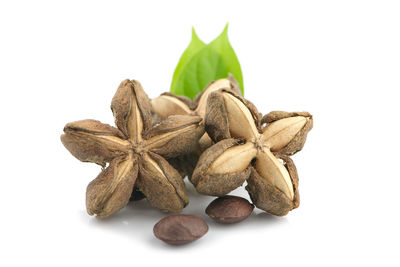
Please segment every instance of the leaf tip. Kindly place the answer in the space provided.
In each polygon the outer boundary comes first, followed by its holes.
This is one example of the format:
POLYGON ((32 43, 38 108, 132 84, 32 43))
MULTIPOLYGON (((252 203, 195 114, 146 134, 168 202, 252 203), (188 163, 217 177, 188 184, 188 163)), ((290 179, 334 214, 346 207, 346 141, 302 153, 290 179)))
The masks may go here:
POLYGON ((227 39, 228 39, 228 32, 229 22, 227 22, 222 32, 219 37, 223 37, 227 39))
POLYGON ((223 31, 224 32, 226 32, 227 34, 229 23, 230 22, 227 22, 223 31))
POLYGON ((194 26, 192 26, 192 39, 195 39, 200 40, 195 30, 194 26))

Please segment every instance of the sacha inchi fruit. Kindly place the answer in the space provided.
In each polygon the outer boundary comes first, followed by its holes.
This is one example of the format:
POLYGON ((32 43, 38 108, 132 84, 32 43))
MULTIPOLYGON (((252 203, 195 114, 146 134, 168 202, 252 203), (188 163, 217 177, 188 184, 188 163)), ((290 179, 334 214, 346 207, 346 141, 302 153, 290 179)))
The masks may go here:
POLYGON ((110 105, 118 128, 93 120, 85 120, 68 123, 65 127, 61 140, 65 147, 78 159, 85 162, 92 162, 100 165, 105 169, 87 186, 86 202, 87 210, 90 215, 96 214, 98 218, 107 217, 124 207, 128 202, 134 190, 133 199, 137 199, 141 197, 138 191, 144 195, 151 206, 167 212, 179 212, 188 204, 188 197, 183 180, 179 173, 164 158, 177 156, 192 152, 196 149, 199 138, 204 134, 204 127, 201 116, 183 115, 171 116, 156 125, 152 125, 152 119, 150 107, 150 101, 139 82, 134 80, 124 80, 120 85, 110 105))
MULTIPOLYGON (((193 101, 188 97, 176 95, 168 92, 162 94, 155 98, 151 99, 151 108, 154 122, 156 123, 167 118, 172 115, 193 115, 200 116, 203 120, 205 116, 208 96, 212 93, 220 89, 229 90, 240 94, 239 85, 232 75, 229 75, 229 77, 211 82, 202 92, 197 95, 193 101)), ((180 172, 183 177, 187 175, 190 177, 195 167, 200 155, 206 148, 210 147, 213 143, 206 132, 199 140, 198 147, 194 152, 177 157, 172 158, 168 158, 168 162, 176 168, 180 172)))
POLYGON ((307 134, 311 130, 313 123, 312 116, 306 112, 294 112, 290 113, 280 111, 272 112, 262 117, 253 104, 232 91, 222 89, 211 94, 208 98, 205 120, 206 124, 206 131, 216 144, 207 149, 201 156, 193 173, 191 180, 199 193, 216 196, 223 196, 240 186, 247 180, 248 184, 246 188, 255 206, 272 214, 283 216, 299 205, 298 179, 295 165, 289 157, 303 148, 307 134))

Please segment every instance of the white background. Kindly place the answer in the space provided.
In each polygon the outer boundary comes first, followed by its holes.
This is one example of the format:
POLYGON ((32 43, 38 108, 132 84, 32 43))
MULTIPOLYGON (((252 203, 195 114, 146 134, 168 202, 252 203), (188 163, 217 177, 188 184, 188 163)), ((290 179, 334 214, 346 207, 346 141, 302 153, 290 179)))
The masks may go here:
MULTIPOLYGON (((0 144, 1 166, 0 266, 208 266, 399 266, 399 160, 400 20, 399 1, 170 1, 150 1, 0 1, 0 96, 1 132, 0 144), (146 201, 131 204, 108 220, 96 220, 85 212, 85 187, 101 170, 97 165, 80 162, 71 156, 58 139, 66 122, 90 118, 113 124, 113 118, 109 106, 117 86, 125 78, 138 79, 152 98, 169 89, 173 71, 180 56, 190 40, 191 26, 195 26, 199 37, 208 43, 221 32, 226 22, 230 22, 229 37, 242 65, 246 96, 264 113, 274 110, 300 111, 307 110, 313 114, 315 122, 304 149, 294 157, 299 171, 301 206, 282 219, 257 211, 247 220, 237 225, 217 225, 204 214, 204 209, 213 198, 197 195, 189 184, 191 203, 183 212, 203 215, 210 227, 208 234, 201 239, 187 246, 171 247, 154 238, 152 232, 153 225, 165 215, 149 207, 146 201)), ((233 193, 248 197, 242 187, 233 193)))

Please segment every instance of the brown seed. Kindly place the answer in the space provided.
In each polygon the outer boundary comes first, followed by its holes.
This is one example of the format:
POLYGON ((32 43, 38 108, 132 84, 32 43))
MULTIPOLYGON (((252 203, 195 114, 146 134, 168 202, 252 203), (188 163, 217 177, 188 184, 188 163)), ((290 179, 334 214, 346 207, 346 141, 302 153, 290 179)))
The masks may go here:
POLYGON ((178 215, 171 215, 163 218, 154 226, 153 231, 155 236, 159 239, 169 244, 177 245, 184 244, 194 241, 200 238, 207 233, 208 229, 208 225, 201 217, 194 215, 185 215, 182 214, 178 215))
POLYGON ((255 207, 247 200, 243 198, 235 196, 231 196, 227 195, 227 196, 220 197, 211 202, 206 209, 206 214, 216 221, 220 223, 236 223, 242 221, 248 217, 249 217, 255 207))

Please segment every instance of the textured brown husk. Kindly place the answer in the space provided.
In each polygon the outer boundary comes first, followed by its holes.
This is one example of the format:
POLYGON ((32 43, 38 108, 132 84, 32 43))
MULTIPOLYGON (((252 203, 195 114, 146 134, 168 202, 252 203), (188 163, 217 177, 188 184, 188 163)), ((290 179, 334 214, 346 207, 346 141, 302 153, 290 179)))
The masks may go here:
MULTIPOLYGON (((204 134, 199 142, 199 146, 194 147, 190 148, 191 151, 186 154, 182 156, 175 157, 170 155, 166 155, 170 164, 176 168, 184 178, 187 174, 187 176, 191 176, 198 160, 202 152, 204 151, 214 143, 208 135, 209 134, 204 134)), ((168 96, 173 97, 177 99, 187 106, 187 108, 191 110, 191 112, 187 114, 198 115, 203 114, 206 112, 199 109, 199 102, 204 101, 208 101, 202 99, 205 95, 208 90, 218 90, 223 88, 223 87, 216 89, 211 86, 218 81, 213 81, 206 86, 206 88, 195 97, 194 101, 192 101, 188 98, 183 96, 179 96, 168 92, 161 94, 161 96, 168 96)), ((233 76, 229 74, 228 80, 230 84, 225 90, 231 90, 237 94, 241 94, 239 87, 239 85, 233 76)), ((165 114, 157 114, 153 107, 153 123, 159 123, 162 119, 172 115, 175 115, 173 110, 167 110, 165 114)))
POLYGON ((250 112, 254 120, 255 125, 259 132, 261 131, 260 127, 261 115, 258 111, 256 107, 252 103, 241 96, 231 91, 221 89, 221 90, 211 93, 208 98, 206 115, 205 119, 206 131, 209 135, 211 139, 215 142, 232 137, 229 131, 229 122, 227 118, 227 113, 226 109, 225 102, 222 96, 223 93, 228 93, 232 95, 242 102, 246 106, 250 112))
POLYGON ((165 212, 180 212, 189 202, 188 196, 181 176, 166 160, 156 154, 150 152, 149 157, 158 163, 165 177, 160 177, 160 175, 150 169, 146 166, 147 162, 145 160, 141 160, 139 166, 139 177, 137 183, 138 188, 145 196, 150 205, 165 212))
POLYGON ((102 171, 97 178, 90 183, 87 189, 87 212, 92 215, 97 214, 97 218, 104 218, 118 211, 127 204, 135 188, 144 194, 151 205, 164 211, 173 212, 179 212, 188 202, 188 198, 182 177, 164 158, 170 155, 181 156, 189 152, 198 145, 198 140, 204 133, 204 126, 200 117, 192 116, 175 116, 153 127, 149 101, 139 82, 126 80, 120 84, 111 105, 118 129, 94 120, 85 120, 67 124, 61 137, 63 144, 74 156, 83 161, 90 161, 105 166, 110 161, 109 166, 102 171))
POLYGON ((128 171, 126 175, 119 180, 114 179, 114 174, 119 164, 127 159, 120 157, 114 159, 106 169, 99 174, 97 178, 90 182, 87 188, 86 197, 87 212, 91 215, 97 214, 97 218, 104 218, 122 209, 129 201, 138 173, 138 168, 136 160, 128 159, 132 161, 130 170, 128 171))
POLYGON ((107 145, 102 145, 98 140, 103 136, 117 137, 121 139, 125 139, 124 135, 116 128, 106 124, 103 124, 95 120, 83 120, 69 123, 64 128, 65 134, 61 135, 61 140, 64 146, 68 149, 70 153, 83 162, 91 162, 104 166, 114 158, 124 154, 121 150, 123 147, 117 144, 110 143, 107 145))
POLYGON ((297 116, 303 116, 308 118, 307 122, 298 134, 284 147, 280 149, 277 153, 290 156, 295 154, 303 148, 306 141, 307 136, 308 132, 312 129, 313 125, 313 118, 311 114, 307 112, 290 112, 278 111, 274 111, 265 115, 262 119, 261 124, 268 124, 281 119, 297 116))
POLYGON ((151 108, 150 101, 147 95, 144 91, 141 85, 138 81, 125 79, 127 80, 122 81, 119 87, 112 100, 111 109, 114 115, 115 119, 115 123, 120 130, 127 136, 129 135, 127 129, 128 118, 131 116, 130 112, 132 104, 132 97, 136 98, 136 102, 139 108, 143 124, 143 131, 145 132, 152 127, 152 123, 151 108))
POLYGON ((199 140, 204 133, 204 125, 201 123, 202 119, 198 116, 173 115, 169 117, 163 121, 159 124, 155 126, 145 135, 147 139, 164 134, 170 132, 177 131, 182 129, 187 128, 188 130, 175 136, 162 146, 151 150, 156 153, 169 158, 179 155, 187 154, 194 151, 198 147, 198 142, 194 143, 189 140, 199 140), (198 126, 194 128, 195 125, 200 125, 198 126))
MULTIPOLYGON (((160 95, 164 95, 174 97, 176 98, 185 104, 191 109, 193 109, 192 106, 193 108, 192 104, 193 106, 193 101, 188 97, 180 95, 177 95, 169 92, 165 92, 160 95)), ((171 115, 175 115, 177 114, 173 114, 171 115)))
POLYGON ((202 153, 191 178, 191 182, 195 185, 196 189, 199 193, 215 196, 222 196, 227 194, 238 187, 242 185, 245 180, 249 177, 250 173, 250 168, 246 168, 244 171, 236 173, 222 174, 207 174, 208 169, 214 160, 229 148, 230 148, 241 143, 234 139, 226 139, 214 145, 202 153))
POLYGON ((289 211, 298 207, 300 202, 298 188, 298 177, 296 168, 293 162, 289 157, 285 156, 280 156, 279 158, 283 159, 285 163, 285 166, 289 172, 294 191, 294 199, 290 200, 284 193, 277 188, 270 184, 258 174, 258 173, 253 167, 250 176, 247 182, 246 190, 248 191, 252 201, 255 206, 265 211, 274 215, 281 216, 286 215, 289 211))
MULTIPOLYGON (((241 95, 241 93, 238 82, 236 80, 233 76, 234 75, 229 74, 228 79, 230 83, 230 86, 226 88, 219 88, 221 89, 230 90, 239 95, 241 95)), ((203 90, 198 94, 197 94, 192 103, 192 109, 195 110, 198 106, 199 103, 201 99, 205 93, 216 81, 212 81, 206 86, 204 90, 203 90)))
POLYGON ((291 210, 299 206, 298 181, 297 172, 292 160, 287 156, 294 154, 303 147, 308 132, 312 127, 312 116, 306 112, 274 112, 262 117, 253 104, 231 91, 221 89, 210 94, 207 104, 207 110, 205 120, 206 130, 209 135, 216 143, 203 153, 195 169, 191 180, 199 193, 220 196, 228 193, 243 183, 246 178, 248 182, 247 189, 256 206, 273 214, 281 216, 285 215, 291 210), (274 134, 274 139, 264 133, 261 129, 264 124, 269 124, 282 119, 299 116, 306 117, 292 120, 285 120, 275 126, 283 128, 270 128, 280 135, 274 134), (243 149, 229 149, 235 141, 245 143, 243 149), (229 165, 229 162, 235 162, 235 165, 229 165), (237 171, 239 169, 241 173, 232 173, 237 171), (220 156, 225 150, 227 152, 220 156), (280 162, 279 158, 285 162, 280 162))

